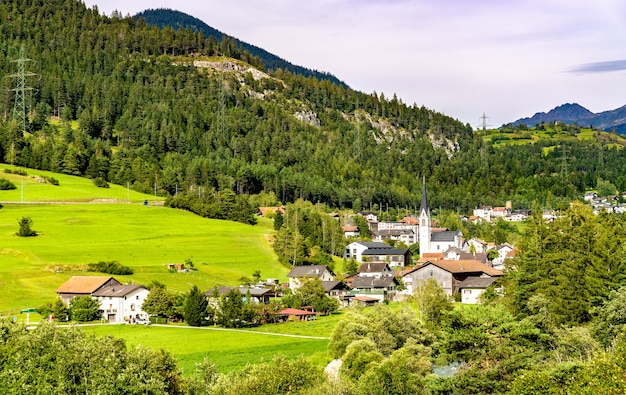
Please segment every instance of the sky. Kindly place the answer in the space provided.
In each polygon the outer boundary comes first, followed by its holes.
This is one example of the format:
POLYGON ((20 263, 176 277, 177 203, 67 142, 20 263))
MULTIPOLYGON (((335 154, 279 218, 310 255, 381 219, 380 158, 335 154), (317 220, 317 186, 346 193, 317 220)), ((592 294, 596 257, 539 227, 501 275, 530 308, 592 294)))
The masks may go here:
POLYGON ((382 94, 390 99, 394 94, 407 105, 424 106, 481 129, 483 122, 492 128, 568 103, 577 103, 596 113, 626 106, 626 0, 425 0, 227 0, 83 0, 88 7, 97 5, 99 12, 110 16, 115 9, 125 15, 133 15, 146 9, 169 8, 194 16, 217 30, 264 49, 294 64, 330 73, 360 92, 382 94))

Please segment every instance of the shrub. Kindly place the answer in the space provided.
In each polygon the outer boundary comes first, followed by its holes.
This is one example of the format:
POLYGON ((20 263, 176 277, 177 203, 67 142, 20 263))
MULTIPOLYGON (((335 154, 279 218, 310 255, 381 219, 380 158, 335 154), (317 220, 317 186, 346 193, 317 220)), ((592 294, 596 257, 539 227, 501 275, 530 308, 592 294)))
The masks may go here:
POLYGON ((18 175, 27 176, 27 172, 25 170, 19 169, 4 169, 4 172, 8 174, 14 174, 18 175))
POLYGON ((13 190, 18 188, 10 181, 6 179, 2 178, 0 178, 0 190, 13 190))
POLYGON ((107 262, 103 261, 100 261, 96 263, 88 263, 88 271, 105 273, 115 275, 130 275, 134 273, 133 269, 129 267, 122 265, 117 261, 111 261, 107 262))
POLYGON ((19 222, 19 229, 17 233, 17 236, 22 237, 27 237, 36 236, 37 232, 32 229, 32 219, 29 217, 22 217, 22 218, 19 222))
POLYGON ((94 178, 92 182, 93 182, 95 186, 96 186, 99 188, 108 188, 110 187, 106 180, 105 180, 101 177, 96 177, 98 178, 94 178))
POLYGON ((59 185, 59 181, 53 177, 50 177, 41 175, 40 177, 46 181, 48 183, 57 186, 59 185))

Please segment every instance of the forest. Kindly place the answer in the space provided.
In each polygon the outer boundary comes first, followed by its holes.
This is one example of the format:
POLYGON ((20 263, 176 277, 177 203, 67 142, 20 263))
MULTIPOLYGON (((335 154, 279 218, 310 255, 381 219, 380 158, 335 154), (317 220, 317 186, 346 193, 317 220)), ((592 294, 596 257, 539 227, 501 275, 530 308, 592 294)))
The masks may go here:
POLYGON ((0 3, 0 44, 0 83, 5 94, 0 101, 0 154, 6 163, 91 177, 167 196, 190 194, 214 203, 216 194, 226 189, 247 197, 263 193, 261 204, 289 203, 299 199, 323 203, 332 208, 414 207, 419 204, 420 178, 425 176, 433 207, 465 212, 483 204, 500 205, 511 199, 515 208, 529 208, 532 202, 563 207, 587 189, 595 187, 599 178, 612 181, 620 190, 626 189, 624 151, 617 145, 600 139, 560 142, 545 140, 535 144, 494 147, 468 125, 421 106, 404 104, 398 97, 357 92, 341 85, 276 69, 258 79, 244 67, 264 71, 262 61, 227 39, 219 41, 192 30, 159 29, 139 19, 100 15, 97 9, 87 9, 81 2, 70 0, 43 1, 27 0, 0 3), (24 122, 14 113, 20 66, 24 74, 24 122), (244 71, 226 71, 222 68, 192 66, 197 59, 242 65, 244 71), (563 167, 564 152, 570 160, 563 167))

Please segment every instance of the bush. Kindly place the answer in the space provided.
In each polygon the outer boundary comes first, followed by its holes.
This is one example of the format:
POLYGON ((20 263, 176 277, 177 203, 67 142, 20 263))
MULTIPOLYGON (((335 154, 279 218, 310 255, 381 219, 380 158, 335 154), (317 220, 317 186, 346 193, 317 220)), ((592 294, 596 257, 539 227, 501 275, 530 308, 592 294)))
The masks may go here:
POLYGON ((32 229, 32 219, 29 217, 22 217, 22 218, 19 222, 19 229, 17 233, 17 236, 22 237, 27 237, 36 236, 37 232, 32 229))
POLYGON ((99 317, 99 309, 100 305, 98 301, 89 296, 79 296, 73 298, 70 302, 69 310, 72 319, 80 322, 93 321, 99 317))
POLYGON ((94 178, 92 182, 95 183, 93 184, 99 188, 108 188, 110 187, 108 183, 101 177, 96 177, 98 178, 94 178))
POLYGON ((18 175, 27 176, 27 172, 21 169, 4 169, 4 172, 7 174, 14 174, 18 175))
POLYGON ((2 178, 0 178, 0 190, 13 190, 18 188, 10 181, 6 179, 2 178))
POLYGON ((59 185, 59 181, 53 177, 50 177, 41 175, 40 177, 46 181, 48 183, 57 186, 59 185))
POLYGON ((111 261, 107 262, 103 261, 100 261, 96 263, 88 263, 88 271, 105 273, 115 275, 132 275, 134 272, 132 268, 125 266, 121 265, 118 261, 111 261))

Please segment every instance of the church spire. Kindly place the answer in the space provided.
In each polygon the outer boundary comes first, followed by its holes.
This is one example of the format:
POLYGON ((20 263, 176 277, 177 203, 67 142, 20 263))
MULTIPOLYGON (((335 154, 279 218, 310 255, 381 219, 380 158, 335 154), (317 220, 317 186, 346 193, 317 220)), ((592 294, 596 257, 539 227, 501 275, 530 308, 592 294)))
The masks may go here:
POLYGON ((421 201, 420 212, 420 216, 424 214, 427 216, 430 216, 430 209, 429 209, 427 197, 426 190, 425 176, 423 176, 423 184, 421 201))

